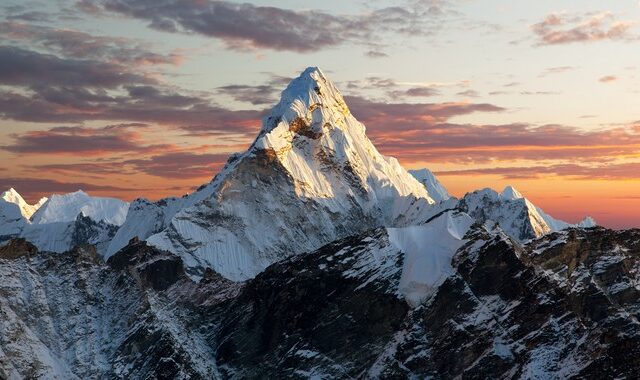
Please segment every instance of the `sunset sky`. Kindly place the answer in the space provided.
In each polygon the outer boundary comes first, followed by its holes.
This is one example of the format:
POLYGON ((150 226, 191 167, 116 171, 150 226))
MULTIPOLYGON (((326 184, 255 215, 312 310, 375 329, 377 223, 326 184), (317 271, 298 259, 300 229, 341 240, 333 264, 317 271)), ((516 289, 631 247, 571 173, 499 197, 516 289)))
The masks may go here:
POLYGON ((451 193, 457 196, 482 187, 501 189, 509 183, 556 218, 574 222, 589 214, 608 228, 640 227, 640 4, 637 0, 597 1, 505 0, 307 1, 290 0, 241 2, 198 0, 2 0, 0 10, 0 190, 13 187, 32 202, 45 195, 82 189, 92 194, 131 200, 141 196, 153 199, 186 193, 210 180, 231 153, 246 149, 260 129, 260 120, 289 81, 307 66, 318 66, 339 86, 353 114, 367 126, 368 135, 383 154, 396 156, 407 169, 426 167, 434 171, 451 193))

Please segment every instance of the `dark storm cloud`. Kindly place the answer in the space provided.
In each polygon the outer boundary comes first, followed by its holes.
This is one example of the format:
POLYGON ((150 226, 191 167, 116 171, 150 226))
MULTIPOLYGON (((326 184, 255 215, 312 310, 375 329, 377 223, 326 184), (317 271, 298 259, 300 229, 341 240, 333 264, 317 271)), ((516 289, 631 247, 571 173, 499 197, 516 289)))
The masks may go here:
POLYGON ((442 1, 420 1, 406 7, 395 6, 374 10, 362 15, 335 15, 320 11, 299 11, 267 6, 256 6, 249 3, 235 3, 227 1, 193 0, 97 0, 92 2, 84 0, 81 5, 93 12, 105 10, 148 21, 150 27, 161 31, 194 33, 221 39, 230 49, 243 50, 258 48, 306 52, 339 45, 349 41, 369 45, 378 45, 380 36, 392 33, 411 35, 432 33, 435 25, 446 12, 442 1))

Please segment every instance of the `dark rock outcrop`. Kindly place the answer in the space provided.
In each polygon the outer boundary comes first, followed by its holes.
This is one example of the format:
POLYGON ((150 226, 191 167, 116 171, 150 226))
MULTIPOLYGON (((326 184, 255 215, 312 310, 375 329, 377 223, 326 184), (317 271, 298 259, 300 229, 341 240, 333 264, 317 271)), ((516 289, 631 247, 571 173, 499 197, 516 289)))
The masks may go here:
POLYGON ((0 246, 0 259, 15 259, 26 256, 31 256, 36 255, 38 251, 36 247, 25 239, 21 238, 15 238, 10 240, 6 243, 0 246))

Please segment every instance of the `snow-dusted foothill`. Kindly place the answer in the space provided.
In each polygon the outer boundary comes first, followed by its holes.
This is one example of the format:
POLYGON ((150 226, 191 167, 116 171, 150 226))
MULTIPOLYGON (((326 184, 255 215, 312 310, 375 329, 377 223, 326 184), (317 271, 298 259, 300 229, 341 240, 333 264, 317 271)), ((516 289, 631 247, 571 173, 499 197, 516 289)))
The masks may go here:
POLYGON ((558 231, 572 227, 593 227, 595 223, 592 218, 587 218, 579 224, 575 225, 553 218, 531 202, 511 186, 507 186, 501 193, 488 188, 468 193, 459 201, 458 208, 467 213, 480 222, 490 222, 495 223, 506 233, 513 238, 522 242, 545 235, 551 232, 558 231))

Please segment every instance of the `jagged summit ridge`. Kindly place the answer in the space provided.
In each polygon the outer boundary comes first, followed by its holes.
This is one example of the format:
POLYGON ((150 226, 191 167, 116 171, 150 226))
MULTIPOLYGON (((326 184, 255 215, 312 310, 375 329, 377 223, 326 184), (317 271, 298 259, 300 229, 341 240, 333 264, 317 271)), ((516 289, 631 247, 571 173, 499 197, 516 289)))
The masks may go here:
MULTIPOLYGON (((287 87, 283 90, 279 101, 273 108, 270 114, 272 120, 279 119, 290 124, 300 117, 304 118, 308 118, 313 111, 325 109, 337 110, 343 115, 350 115, 350 112, 340 92, 335 86, 322 72, 318 67, 309 67, 300 74, 300 76, 292 80, 287 87)), ((269 132, 279 124, 277 123, 263 123, 262 132, 269 132)), ((324 124, 318 127, 324 127, 324 124)))
POLYGON ((502 191, 501 196, 504 198, 512 200, 525 198, 524 197, 518 190, 516 190, 513 186, 509 185, 505 187, 506 188, 502 191))
POLYGON ((496 223, 510 236, 522 242, 537 238, 549 233, 572 227, 592 227, 596 225, 594 220, 588 217, 576 225, 556 219, 546 213, 539 207, 535 205, 512 186, 507 186, 501 193, 489 188, 483 189, 468 193, 459 201, 458 208, 468 213, 480 222, 491 222, 496 223))

